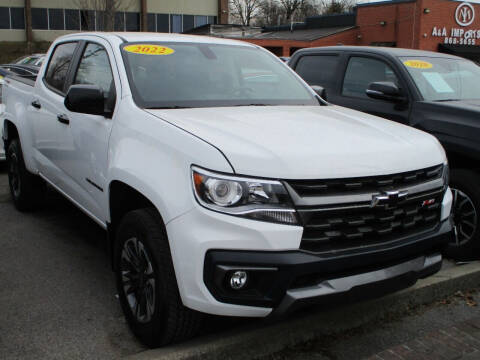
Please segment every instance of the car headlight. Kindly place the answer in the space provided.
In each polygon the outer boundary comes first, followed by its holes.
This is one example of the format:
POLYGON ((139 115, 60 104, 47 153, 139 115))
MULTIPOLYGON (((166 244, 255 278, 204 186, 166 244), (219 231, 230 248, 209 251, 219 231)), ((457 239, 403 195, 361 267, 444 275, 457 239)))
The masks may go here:
POLYGON ((278 181, 243 177, 220 174, 209 171, 193 166, 192 169, 192 178, 195 196, 200 205, 211 210, 227 214, 265 221, 295 225, 299 223, 289 195, 282 183, 278 181))

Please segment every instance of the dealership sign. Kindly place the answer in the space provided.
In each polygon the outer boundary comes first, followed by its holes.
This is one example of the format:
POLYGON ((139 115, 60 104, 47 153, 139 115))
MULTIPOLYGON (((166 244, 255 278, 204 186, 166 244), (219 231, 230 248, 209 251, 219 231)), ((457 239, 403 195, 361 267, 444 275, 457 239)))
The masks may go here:
POLYGON ((445 27, 434 27, 432 31, 432 37, 442 37, 445 44, 472 45, 480 44, 480 29, 465 29, 464 27, 470 26, 475 21, 475 9, 470 3, 464 2, 458 5, 455 11, 454 15, 456 23, 461 27, 459 28, 452 28, 448 29, 445 27))
POLYGON ((455 19, 458 25, 465 27, 465 26, 469 26, 474 20, 475 16, 475 12, 474 8, 471 4, 467 3, 461 3, 457 8, 455 14, 455 19))

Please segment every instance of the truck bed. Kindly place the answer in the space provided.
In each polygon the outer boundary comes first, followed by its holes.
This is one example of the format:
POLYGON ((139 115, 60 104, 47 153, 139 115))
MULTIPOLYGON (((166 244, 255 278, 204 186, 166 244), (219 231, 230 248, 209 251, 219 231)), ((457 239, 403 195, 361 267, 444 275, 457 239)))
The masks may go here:
POLYGON ((34 87, 37 76, 24 76, 12 75, 14 74, 6 76, 6 79, 12 79, 14 80, 30 86, 33 87, 34 87))

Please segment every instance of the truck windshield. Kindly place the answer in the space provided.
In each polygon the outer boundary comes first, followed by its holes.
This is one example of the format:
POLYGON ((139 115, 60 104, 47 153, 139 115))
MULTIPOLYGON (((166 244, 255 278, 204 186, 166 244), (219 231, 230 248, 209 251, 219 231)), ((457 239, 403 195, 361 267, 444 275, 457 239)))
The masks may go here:
POLYGON ((138 106, 145 108, 177 108, 264 105, 319 105, 318 101, 307 88, 287 67, 268 53, 252 46, 191 43, 169 43, 127 44, 122 45, 122 51, 134 99, 138 106))
POLYGON ((479 99, 480 93, 478 90, 478 84, 480 84, 480 67, 471 61, 436 57, 403 57, 401 60, 413 79, 415 83, 425 100, 430 101, 445 101, 479 99))

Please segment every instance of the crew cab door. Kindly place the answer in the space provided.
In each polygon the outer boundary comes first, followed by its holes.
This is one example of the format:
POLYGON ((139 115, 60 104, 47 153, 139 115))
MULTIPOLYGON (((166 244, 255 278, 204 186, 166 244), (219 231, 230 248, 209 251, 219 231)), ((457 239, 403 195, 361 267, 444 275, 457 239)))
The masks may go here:
POLYGON ((73 155, 73 148, 68 148, 71 144, 70 135, 64 125, 60 123, 59 116, 67 112, 64 103, 68 78, 71 71, 71 64, 78 47, 78 41, 71 41, 57 44, 50 55, 45 73, 38 74, 43 77, 37 81, 34 90, 33 98, 29 107, 28 118, 31 125, 34 148, 34 155, 40 174, 56 186, 65 190, 64 176, 58 154, 69 150, 73 155))
POLYGON ((385 59, 371 55, 361 54, 352 54, 348 56, 343 73, 343 78, 338 96, 327 99, 335 104, 346 107, 351 108, 402 123, 408 124, 411 104, 411 101, 401 103, 384 100, 373 99, 367 96, 366 91, 369 85, 373 82, 393 82, 399 87, 407 99, 409 95, 405 83, 396 70, 394 66, 385 59))
MULTIPOLYGON (((106 195, 108 159, 108 145, 113 122, 113 116, 94 115, 76 112, 66 110, 66 123, 61 124, 64 128, 66 138, 70 143, 65 147, 57 151, 58 163, 68 180, 69 186, 76 201, 99 222, 103 222, 106 218, 106 195)), ((104 95, 106 108, 113 114, 115 107, 117 88, 112 67, 115 63, 112 50, 107 42, 99 40, 81 42, 77 58, 74 62, 71 77, 71 85, 96 85, 101 89, 104 95)))

